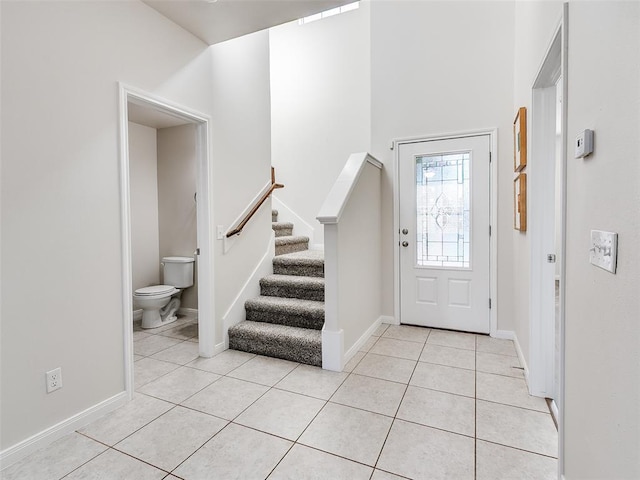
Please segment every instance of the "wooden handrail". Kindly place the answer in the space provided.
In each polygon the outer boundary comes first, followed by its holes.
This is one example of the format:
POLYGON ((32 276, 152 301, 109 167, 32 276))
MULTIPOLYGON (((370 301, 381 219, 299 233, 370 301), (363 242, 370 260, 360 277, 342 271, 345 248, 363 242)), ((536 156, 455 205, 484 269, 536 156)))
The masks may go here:
POLYGON ((271 185, 269 189, 252 208, 239 224, 237 227, 227 233, 226 236, 227 238, 241 233, 244 227, 258 210, 275 189, 285 188, 283 184, 276 183, 275 178, 275 171, 273 167, 271 167, 271 185))

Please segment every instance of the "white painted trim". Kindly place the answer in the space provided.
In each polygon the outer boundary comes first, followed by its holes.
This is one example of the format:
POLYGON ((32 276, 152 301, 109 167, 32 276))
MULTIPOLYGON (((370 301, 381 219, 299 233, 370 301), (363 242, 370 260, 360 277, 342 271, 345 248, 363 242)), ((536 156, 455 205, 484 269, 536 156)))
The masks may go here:
MULTIPOLYGON (((531 166, 528 177, 528 204, 530 245, 529 320, 530 336, 529 344, 531 371, 530 393, 537 396, 555 398, 555 297, 554 293, 555 268, 551 272, 551 265, 546 263, 546 254, 555 253, 555 231, 547 228, 546 222, 552 221, 555 217, 555 204, 548 203, 554 197, 556 186, 556 165, 549 165, 550 159, 564 163, 565 153, 561 153, 561 158, 557 159, 555 154, 557 145, 555 122, 556 116, 556 85, 561 74, 562 52, 562 25, 559 24, 544 57, 531 91, 532 96, 529 129, 531 166)), ((564 143, 565 132, 562 132, 561 143, 564 143)), ((562 191, 566 188, 562 179, 562 191)), ((560 254, 559 262, 564 260, 560 254)))
POLYGON ((382 169, 383 164, 366 152, 351 154, 339 176, 326 198, 317 216, 317 220, 324 225, 329 224, 337 224, 361 174, 366 165, 370 164, 379 169, 382 169))
POLYGON ((399 325, 399 323, 395 317, 391 316, 382 315, 380 318, 380 322, 384 324, 395 325, 399 325))
POLYGON ((326 330, 326 323, 322 331, 322 368, 328 370, 339 372, 343 370, 345 364, 344 353, 344 331, 341 329, 337 331, 332 331, 326 330))
POLYGON ((180 315, 193 317, 197 319, 198 317, 198 309, 188 308, 184 307, 180 307, 177 313, 180 315))
POLYGON ((19 461, 34 452, 45 447, 58 439, 83 427, 103 416, 124 405, 130 400, 127 392, 123 391, 89 408, 18 443, 0 452, 0 464, 3 469, 19 461))
POLYGON ((210 165, 211 151, 210 145, 211 131, 211 117, 134 87, 119 82, 120 183, 121 201, 122 294, 123 302, 122 308, 124 328, 123 343, 125 388, 129 399, 133 398, 134 387, 133 380, 133 334, 131 326, 133 322, 131 234, 130 195, 128 136, 128 102, 154 109, 183 119, 196 125, 196 160, 198 200, 197 219, 197 237, 200 254, 198 260, 198 283, 201 294, 198 299, 198 309, 202 314, 203 320, 198 322, 199 340, 199 354, 204 357, 211 357, 215 350, 215 335, 213 259, 212 251, 214 234, 212 222, 213 183, 210 165))
POLYGON ((497 255, 498 250, 497 243, 498 221, 498 166, 499 161, 498 138, 498 128, 492 128, 450 133, 427 135, 394 139, 391 146, 394 151, 393 167, 391 170, 393 190, 393 225, 394 239, 393 243, 394 249, 394 314, 396 323, 401 325, 400 286, 400 253, 399 244, 400 240, 399 225, 400 209, 399 188, 399 147, 403 144, 417 143, 425 141, 444 140, 486 135, 490 137, 491 152, 490 175, 490 224, 492 228, 492 234, 490 238, 490 263, 489 267, 490 283, 490 297, 492 301, 492 307, 490 311, 490 335, 493 336, 498 330, 498 315, 499 307, 497 281, 498 264, 497 255))
MULTIPOLYGON (((562 125, 560 169, 561 179, 561 236, 559 258, 560 283, 559 328, 559 337, 560 351, 555 368, 559 369, 559 384, 554 394, 554 401, 557 409, 558 437, 558 477, 564 479, 565 459, 565 430, 564 426, 565 406, 565 289, 566 270, 567 190, 566 182, 567 174, 567 137, 568 115, 568 23, 569 3, 564 3, 563 10, 540 65, 536 79, 532 87, 532 106, 535 98, 534 90, 544 85, 542 81, 545 77, 550 80, 558 74, 557 67, 551 69, 549 60, 555 57, 557 63, 557 53, 552 51, 557 39, 560 39, 560 60, 559 74, 563 80, 559 86, 562 90, 562 125)), ((555 329, 549 325, 550 319, 544 318, 540 320, 530 314, 530 342, 532 355, 532 376, 536 377, 532 383, 547 385, 555 380, 553 371, 550 379, 548 371, 543 371, 548 356, 555 357, 555 329), (533 357, 533 352, 541 352, 537 357, 533 357), (542 381, 537 377, 548 377, 542 381), (548 338, 554 338, 551 343, 548 338)), ((540 297, 535 290, 537 286, 532 284, 530 293, 532 301, 540 297)), ((535 263, 531 261, 531 273, 536 268, 535 263)), ((535 196, 535 189, 531 193, 535 196)))
POLYGON ((345 364, 349 362, 355 355, 360 349, 369 339, 377 329, 383 322, 383 316, 380 316, 361 336, 354 344, 345 354, 344 359, 345 364))
POLYGON ((521 365, 523 369, 525 380, 528 384, 529 371, 527 363, 523 353, 519 342, 517 336, 514 331, 502 330, 498 330, 491 333, 490 337, 500 339, 511 340, 514 342, 514 346, 521 365))
MULTIPOLYGON (((225 230, 226 230, 223 240, 223 253, 225 254, 230 251, 241 236, 242 233, 237 234, 227 238, 226 234, 238 225, 269 189, 271 187, 271 183, 269 180, 264 186, 254 197, 245 208, 233 221, 225 230)), ((260 208, 262 209, 268 202, 264 202, 260 208)))
POLYGON ((562 81, 562 130, 563 134, 562 143, 563 161, 561 167, 561 173, 563 180, 561 214, 560 275, 559 322, 560 350, 559 367, 559 389, 555 401, 558 411, 557 419, 558 429, 558 474, 564 480, 565 458, 565 428, 564 424, 565 404, 565 342, 566 266, 567 210, 567 189, 566 185, 567 173, 567 159, 568 103, 568 46, 569 4, 564 2, 561 22, 562 34, 561 71, 562 81))
POLYGON ((314 244, 314 227, 308 223, 291 208, 276 196, 276 191, 272 196, 272 208, 278 211, 278 222, 289 222, 294 224, 294 235, 308 236, 309 240, 310 249, 317 250, 323 250, 324 246, 323 244, 314 244))
POLYGON ((266 251, 254 269, 248 277, 240 290, 222 317, 223 332, 223 336, 225 348, 228 348, 228 329, 235 325, 246 319, 245 303, 248 299, 256 297, 260 295, 260 279, 273 273, 273 259, 275 255, 275 233, 272 232, 266 251))

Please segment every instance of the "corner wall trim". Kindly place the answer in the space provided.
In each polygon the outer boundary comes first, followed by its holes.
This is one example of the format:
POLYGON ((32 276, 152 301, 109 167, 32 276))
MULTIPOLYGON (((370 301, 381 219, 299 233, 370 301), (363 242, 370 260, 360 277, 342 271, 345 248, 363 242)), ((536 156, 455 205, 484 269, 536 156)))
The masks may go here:
POLYGON ((400 325, 399 321, 394 317, 392 316, 391 316, 384 315, 380 316, 380 323, 392 325, 400 325))
POLYGON ((128 393, 123 391, 85 410, 14 445, 0 452, 0 464, 3 469, 19 461, 37 450, 46 446, 68 434, 73 432, 87 425, 97 419, 124 405, 128 402, 128 393))
POLYGON ((381 323, 387 323, 382 318, 392 318, 380 316, 361 336, 349 350, 345 353, 344 358, 344 362, 345 364, 354 357, 359 350, 367 341, 377 329, 381 323))

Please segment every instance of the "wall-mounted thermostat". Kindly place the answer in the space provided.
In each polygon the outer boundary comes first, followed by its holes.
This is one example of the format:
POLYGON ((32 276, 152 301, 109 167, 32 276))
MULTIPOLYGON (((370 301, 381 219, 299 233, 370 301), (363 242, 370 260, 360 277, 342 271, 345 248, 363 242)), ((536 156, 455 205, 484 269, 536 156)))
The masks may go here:
POLYGON ((592 153, 593 151, 593 137, 594 131, 587 129, 577 135, 575 143, 575 158, 582 158, 592 153))

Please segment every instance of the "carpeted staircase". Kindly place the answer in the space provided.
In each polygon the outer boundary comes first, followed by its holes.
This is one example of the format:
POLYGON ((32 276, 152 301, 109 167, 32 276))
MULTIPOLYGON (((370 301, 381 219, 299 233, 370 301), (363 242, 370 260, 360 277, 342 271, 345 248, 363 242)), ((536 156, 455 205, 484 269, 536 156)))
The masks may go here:
POLYGON ((321 329, 324 323, 324 252, 308 250, 309 237, 293 236, 293 223, 277 222, 278 211, 272 210, 272 227, 275 232, 275 256, 273 260, 273 273, 260 280, 261 296, 245 302, 246 320, 229 329, 229 348, 318 366, 322 365, 321 329))

